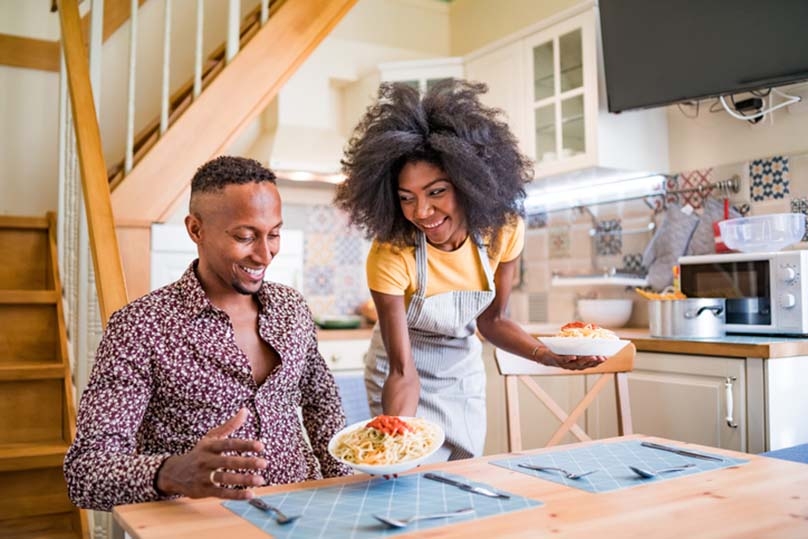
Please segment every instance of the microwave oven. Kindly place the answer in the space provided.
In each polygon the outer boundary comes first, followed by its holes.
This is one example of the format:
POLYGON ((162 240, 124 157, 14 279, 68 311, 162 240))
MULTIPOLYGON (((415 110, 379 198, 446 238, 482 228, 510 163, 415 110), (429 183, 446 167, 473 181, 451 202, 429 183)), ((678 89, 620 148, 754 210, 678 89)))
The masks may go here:
POLYGON ((726 298, 725 329, 729 333, 808 335, 808 250, 759 253, 732 253, 679 257, 681 291, 688 297, 726 298))

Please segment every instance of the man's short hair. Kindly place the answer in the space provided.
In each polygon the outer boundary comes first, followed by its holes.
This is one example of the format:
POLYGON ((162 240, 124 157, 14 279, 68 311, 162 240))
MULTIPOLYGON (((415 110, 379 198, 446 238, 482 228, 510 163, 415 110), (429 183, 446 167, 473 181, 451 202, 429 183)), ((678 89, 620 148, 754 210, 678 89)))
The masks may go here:
POLYGON ((273 172, 254 159, 235 156, 220 156, 200 166, 193 177, 191 183, 191 194, 213 192, 222 190, 226 186, 232 184, 240 184, 268 182, 276 184, 276 177, 273 172))

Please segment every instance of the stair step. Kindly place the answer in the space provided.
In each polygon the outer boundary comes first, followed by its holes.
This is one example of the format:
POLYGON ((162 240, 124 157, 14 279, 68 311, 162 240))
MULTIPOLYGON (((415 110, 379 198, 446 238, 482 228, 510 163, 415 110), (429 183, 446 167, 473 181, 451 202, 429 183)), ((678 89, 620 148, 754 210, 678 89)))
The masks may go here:
POLYGON ((4 365, 0 364, 0 382, 28 380, 55 379, 60 379, 64 378, 66 374, 64 365, 58 364, 23 364, 17 363, 4 365))
POLYGON ((0 520, 5 520, 44 515, 55 515, 72 511, 74 507, 67 494, 67 487, 64 476, 62 465, 43 468, 34 468, 22 470, 12 470, 0 472, 0 520))
POLYGON ((0 444, 0 472, 15 470, 15 471, 51 467, 61 467, 69 445, 64 441, 55 441, 44 443, 26 443, 0 444))
POLYGON ((53 288, 53 277, 50 267, 50 242, 47 218, 36 218, 6 217, 0 221, 0 259, 3 263, 0 267, 0 288, 7 289, 21 289, 32 290, 53 288))
POLYGON ((47 230, 49 225, 47 217, 12 216, 8 215, 2 215, 0 218, 0 229, 42 229, 47 230))
POLYGON ((6 520, 0 520, 0 539, 12 538, 17 539, 82 539, 82 534, 76 530, 75 517, 70 513, 60 513, 60 514, 21 518, 17 518, 6 520))
POLYGON ((0 386, 0 445, 27 443, 33 444, 65 439, 65 423, 67 404, 65 393, 66 380, 60 379, 5 380, 0 386))
POLYGON ((55 303, 56 294, 52 292, 23 294, 26 298, 19 297, 18 291, 0 293, 0 326, 3 336, 0 340, 0 364, 19 363, 31 363, 40 364, 61 361, 63 354, 59 338, 59 328, 63 322, 59 315, 59 306, 55 303), (33 301, 17 301, 24 299, 33 301), (11 300, 4 303, 3 299, 11 300), (49 299, 54 302, 45 301, 49 299))
POLYGON ((20 304, 55 304, 59 298, 57 294, 54 290, 22 290, 18 289, 12 290, 4 289, 0 289, 0 305, 7 304, 7 305, 20 304))

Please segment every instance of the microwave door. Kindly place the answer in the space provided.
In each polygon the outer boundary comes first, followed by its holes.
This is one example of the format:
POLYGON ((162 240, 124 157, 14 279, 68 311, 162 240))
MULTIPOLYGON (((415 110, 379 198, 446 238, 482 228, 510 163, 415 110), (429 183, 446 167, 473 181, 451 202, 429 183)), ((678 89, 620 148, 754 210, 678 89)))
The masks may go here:
POLYGON ((733 261, 696 264, 688 264, 681 273, 681 288, 683 293, 689 297, 726 297, 726 323, 744 325, 771 325, 771 273, 769 260, 757 260, 755 261, 733 261))

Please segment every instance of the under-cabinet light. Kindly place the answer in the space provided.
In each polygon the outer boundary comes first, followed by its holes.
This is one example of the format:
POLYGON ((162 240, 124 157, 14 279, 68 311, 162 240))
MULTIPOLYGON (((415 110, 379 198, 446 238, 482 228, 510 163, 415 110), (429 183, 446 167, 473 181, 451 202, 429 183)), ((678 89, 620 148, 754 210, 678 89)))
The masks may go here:
POLYGON ((555 186, 540 188, 528 189, 525 205, 527 213, 535 213, 617 201, 654 195, 664 194, 666 177, 662 175, 652 175, 618 180, 610 179, 603 181, 588 181, 584 184, 579 183, 572 185, 555 186))

